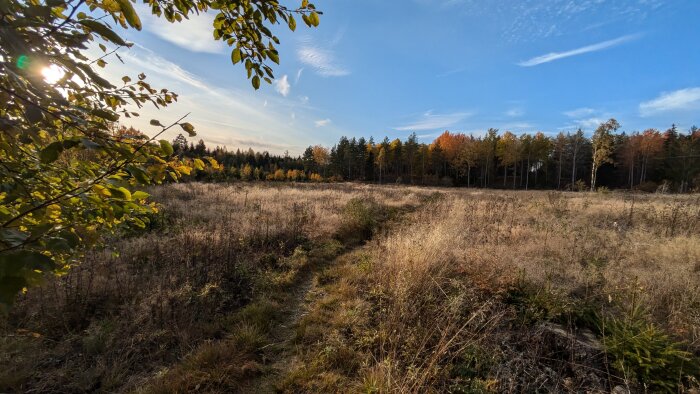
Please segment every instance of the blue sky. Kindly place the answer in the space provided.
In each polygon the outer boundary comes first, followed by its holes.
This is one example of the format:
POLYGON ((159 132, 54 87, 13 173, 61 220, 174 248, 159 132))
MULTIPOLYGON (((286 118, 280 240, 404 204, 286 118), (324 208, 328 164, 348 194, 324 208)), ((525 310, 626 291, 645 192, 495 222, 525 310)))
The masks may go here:
POLYGON ((114 78, 145 72, 155 87, 167 87, 181 95, 178 103, 164 111, 145 109, 134 125, 149 132, 148 120, 155 117, 165 123, 187 113, 203 139, 211 145, 299 154, 309 144, 333 145, 341 135, 404 138, 414 131, 427 142, 445 130, 480 134, 490 126, 519 133, 541 131, 552 134, 582 127, 589 134, 599 122, 615 116, 626 131, 669 127, 672 122, 685 129, 700 122, 700 1, 664 0, 400 0, 316 0, 315 5, 324 12, 319 28, 308 29, 300 24, 294 34, 279 26, 281 64, 275 68, 277 81, 255 92, 245 78, 244 68, 230 64, 230 48, 211 39, 211 14, 173 25, 146 15, 147 11, 141 7, 144 30, 123 33, 136 46, 121 52, 126 64, 112 60, 105 71, 114 78))

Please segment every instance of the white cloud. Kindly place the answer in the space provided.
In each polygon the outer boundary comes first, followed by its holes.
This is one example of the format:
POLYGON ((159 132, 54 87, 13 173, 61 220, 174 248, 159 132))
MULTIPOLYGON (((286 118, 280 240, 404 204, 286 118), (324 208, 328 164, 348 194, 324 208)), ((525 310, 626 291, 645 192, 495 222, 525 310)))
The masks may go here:
MULTIPOLYGON (((137 74, 143 71, 148 75, 147 81, 156 89, 167 87, 179 94, 178 101, 164 108, 157 109, 149 104, 140 109, 132 108, 142 115, 128 119, 124 117, 120 120, 125 126, 132 126, 148 134, 153 134, 156 130, 148 124, 150 119, 157 119, 166 124, 188 114, 187 120, 194 125, 198 133, 194 140, 201 138, 210 146, 223 145, 231 149, 254 147, 279 153, 288 150, 294 154, 302 152, 304 147, 314 143, 318 137, 299 125, 291 122, 286 112, 280 111, 281 106, 291 111, 300 110, 296 115, 302 120, 312 119, 313 113, 301 106, 297 99, 284 98, 271 91, 254 93, 247 83, 241 88, 226 87, 209 83, 204 77, 196 75, 162 57, 150 50, 135 44, 130 50, 119 51, 126 64, 115 61, 108 64, 102 75, 110 81, 119 81, 122 75, 129 75, 134 79, 137 74)), ((167 139, 174 138, 181 130, 176 127, 162 135, 167 139)), ((94 55, 100 53, 99 49, 94 48, 94 55)))
POLYGON ((324 127, 328 125, 332 122, 331 119, 325 118, 327 119, 317 120, 314 122, 316 127, 324 127))
POLYGON ((295 80, 295 85, 298 84, 304 70, 303 68, 300 68, 297 72, 295 80))
POLYGON ((520 66, 525 67, 530 67, 569 57, 598 51, 613 47, 636 39, 640 37, 639 33, 633 35, 629 35, 587 46, 563 52, 553 52, 516 63, 520 66))
POLYGON ((589 117, 591 118, 577 119, 573 121, 576 126, 579 127, 583 129, 593 129, 597 128, 600 124, 604 123, 607 119, 602 118, 598 117, 589 117))
POLYGON ((428 111, 419 119, 407 125, 395 127, 395 130, 404 131, 409 131, 432 130, 444 128, 452 126, 464 119, 472 115, 472 113, 466 112, 459 112, 447 114, 433 114, 432 111, 428 111))
POLYGON ((639 107, 640 115, 644 117, 653 115, 659 113, 673 111, 678 111, 696 109, 700 108, 700 87, 690 88, 682 89, 671 92, 664 92, 657 98, 640 104, 639 107))
POLYGON ((523 115, 524 115, 525 111, 521 108, 512 108, 507 111, 506 111, 505 115, 509 117, 519 117, 523 115))
POLYGON ((351 72, 341 65, 337 64, 333 52, 329 50, 310 45, 303 45, 297 52, 299 60, 306 65, 311 67, 320 75, 326 77, 336 77, 349 75, 351 72))
POLYGON ((595 110, 591 108, 585 107, 581 107, 583 108, 579 108, 572 110, 564 112, 564 115, 571 118, 579 118, 587 116, 592 114, 595 113, 595 110))
POLYGON ((227 46, 221 41, 214 40, 213 35, 213 25, 214 15, 210 12, 189 15, 189 19, 184 19, 180 22, 171 23, 167 21, 162 17, 158 17, 152 14, 150 8, 142 4, 138 3, 134 5, 140 17, 146 30, 165 40, 185 49, 195 52, 214 53, 222 53, 227 50, 227 46))
POLYGON ((528 129, 532 129, 537 128, 532 123, 524 122, 517 122, 513 123, 508 123, 500 126, 499 129, 506 130, 528 129))
POLYGON ((152 51, 142 46, 136 44, 127 52, 123 52, 121 56, 128 64, 137 66, 140 69, 164 75, 195 88, 202 89, 207 89, 206 84, 198 77, 185 70, 179 66, 157 55, 152 51))
POLYGON ((288 76, 285 74, 283 77, 274 81, 275 89, 276 91, 282 95, 282 96, 287 97, 290 92, 290 87, 291 87, 288 80, 288 76))

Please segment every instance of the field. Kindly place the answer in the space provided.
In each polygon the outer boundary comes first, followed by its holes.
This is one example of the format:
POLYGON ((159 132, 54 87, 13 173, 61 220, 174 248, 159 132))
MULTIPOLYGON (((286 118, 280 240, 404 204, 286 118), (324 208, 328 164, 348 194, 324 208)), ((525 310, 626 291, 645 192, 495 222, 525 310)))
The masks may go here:
POLYGON ((153 199, 162 205, 146 232, 119 234, 66 274, 24 294, 0 325, 0 392, 126 392, 149 393, 194 392, 422 392, 698 392, 700 373, 700 201, 697 195, 531 192, 342 184, 191 184, 166 185, 152 190, 153 199))

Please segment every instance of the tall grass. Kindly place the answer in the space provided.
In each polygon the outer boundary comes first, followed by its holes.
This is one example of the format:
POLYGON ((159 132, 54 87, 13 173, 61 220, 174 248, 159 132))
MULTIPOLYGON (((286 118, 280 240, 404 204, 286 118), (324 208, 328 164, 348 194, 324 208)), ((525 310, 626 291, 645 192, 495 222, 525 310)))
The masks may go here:
MULTIPOLYGON (((418 203, 421 192, 415 189, 381 188, 360 185, 176 184, 151 189, 153 199, 163 205, 160 214, 151 218, 151 231, 147 233, 127 232, 107 241, 105 249, 91 251, 84 262, 59 279, 50 279, 44 286, 33 289, 19 299, 9 316, 0 323, 0 391, 73 392, 98 391, 126 391, 145 384, 182 360, 199 360, 188 355, 198 348, 235 334, 242 337, 230 344, 255 343, 253 337, 264 330, 237 313, 251 302, 292 285, 309 263, 306 253, 329 242, 343 225, 345 208, 353 198, 371 199, 379 204, 396 207, 418 203), (247 331, 240 326, 242 322, 250 325, 247 331)), ((219 357, 203 351, 199 357, 219 357)), ((236 350, 245 358, 245 346, 236 350)))
POLYGON ((700 268, 700 206, 696 196, 661 196, 528 192, 448 191, 444 199, 424 206, 401 225, 327 274, 319 297, 302 325, 300 340, 313 350, 304 351, 305 363, 288 376, 285 388, 291 392, 335 391, 347 386, 363 392, 459 392, 608 391, 618 386, 634 391, 653 390, 681 390, 697 384, 695 364, 700 353, 700 268), (319 357, 314 349, 343 349, 360 366, 349 372, 319 357), (624 318, 635 305, 643 305, 643 312, 631 326, 624 318), (652 355, 638 360, 629 356, 635 352, 652 355), (340 314, 352 306, 354 311, 351 319, 340 314), (312 380, 312 376, 334 376, 326 381, 312 380))

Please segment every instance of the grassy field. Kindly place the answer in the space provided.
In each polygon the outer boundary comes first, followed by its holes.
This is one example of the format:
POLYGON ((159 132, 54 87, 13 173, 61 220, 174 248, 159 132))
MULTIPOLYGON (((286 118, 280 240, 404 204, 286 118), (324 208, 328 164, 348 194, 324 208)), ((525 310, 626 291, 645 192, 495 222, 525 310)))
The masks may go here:
POLYGON ((440 189, 366 185, 180 184, 153 189, 154 199, 163 205, 147 233, 123 233, 65 275, 23 295, 0 327, 0 391, 21 392, 380 392, 639 392, 699 392, 700 338, 700 201, 697 195, 608 194, 440 189))

